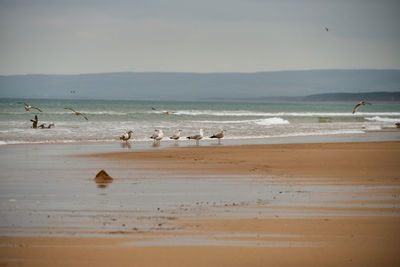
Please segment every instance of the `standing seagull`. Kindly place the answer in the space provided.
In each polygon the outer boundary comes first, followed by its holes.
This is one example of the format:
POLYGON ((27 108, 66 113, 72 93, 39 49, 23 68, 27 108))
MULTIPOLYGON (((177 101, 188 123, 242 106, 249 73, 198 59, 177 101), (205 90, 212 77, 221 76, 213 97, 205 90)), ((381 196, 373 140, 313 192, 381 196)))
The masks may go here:
POLYGON ((150 138, 154 140, 154 143, 157 143, 155 142, 159 143, 162 139, 164 135, 163 136, 163 131, 161 130, 156 129, 153 134, 150 138))
POLYGON ((198 135, 188 136, 187 139, 191 139, 196 140, 196 144, 199 145, 199 141, 203 138, 203 129, 200 129, 200 133, 198 135))
POLYGON ((224 133, 225 131, 223 128, 220 132, 215 134, 210 137, 211 138, 216 138, 218 139, 218 143, 220 143, 220 139, 224 137, 224 133))
POLYGON ((154 142, 156 141, 160 141, 163 137, 163 131, 161 130, 155 129, 153 134, 150 138, 154 140, 154 142))
POLYGON ((361 101, 361 102, 357 104, 354 108, 352 113, 354 114, 360 106, 363 106, 367 104, 371 105, 373 104, 365 101, 361 101))
POLYGON ((127 142, 131 137, 131 136, 133 132, 134 131, 130 130, 126 132, 121 136, 120 137, 119 136, 120 140, 125 141, 127 142))
POLYGON ((181 137, 180 136, 182 130, 179 129, 177 132, 177 133, 170 137, 170 139, 177 140, 181 137))
POLYGON ((75 113, 76 116, 80 116, 78 115, 82 116, 87 120, 89 119, 84 115, 86 114, 79 112, 78 112, 71 108, 65 108, 63 109, 70 110, 75 113))
POLYGON ((24 102, 16 102, 19 104, 24 104, 24 107, 26 111, 30 111, 30 109, 35 109, 39 111, 40 112, 42 112, 42 110, 36 107, 30 105, 24 102))

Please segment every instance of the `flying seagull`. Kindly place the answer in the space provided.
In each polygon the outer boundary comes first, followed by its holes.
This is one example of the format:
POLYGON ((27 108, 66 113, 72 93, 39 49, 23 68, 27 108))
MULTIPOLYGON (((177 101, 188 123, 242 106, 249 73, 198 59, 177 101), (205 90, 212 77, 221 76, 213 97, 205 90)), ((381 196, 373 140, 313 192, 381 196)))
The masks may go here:
POLYGON ((120 135, 120 140, 124 141, 128 141, 130 139, 133 132, 134 131, 130 130, 126 132, 121 136, 120 135))
POLYGON ((65 108, 63 109, 69 110, 75 113, 76 116, 80 116, 78 115, 82 116, 87 120, 89 119, 84 115, 86 114, 79 112, 78 112, 71 108, 65 108))
POLYGON ((30 105, 24 102, 16 102, 19 104, 24 104, 25 109, 26 111, 30 111, 30 109, 35 109, 39 111, 40 112, 42 112, 42 110, 36 107, 30 105))
POLYGON ((177 140, 181 137, 180 136, 182 130, 179 129, 177 132, 177 133, 170 137, 170 139, 177 140))
POLYGON ((225 130, 223 128, 220 132, 215 134, 210 137, 211 138, 217 138, 219 142, 220 140, 220 139, 224 137, 225 130))
POLYGON ((198 135, 188 136, 187 139, 191 139, 196 140, 196 144, 199 145, 199 141, 203 138, 203 129, 200 129, 200 131, 198 135))
POLYGON ((361 101, 361 102, 357 104, 354 108, 352 113, 354 114, 360 106, 363 106, 367 104, 371 105, 372 103, 367 102, 365 101, 361 101))

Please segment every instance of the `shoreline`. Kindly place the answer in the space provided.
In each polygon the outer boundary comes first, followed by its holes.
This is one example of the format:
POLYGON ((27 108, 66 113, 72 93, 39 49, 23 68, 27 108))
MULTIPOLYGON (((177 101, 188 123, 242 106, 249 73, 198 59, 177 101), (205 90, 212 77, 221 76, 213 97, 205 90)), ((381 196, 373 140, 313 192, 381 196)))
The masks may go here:
MULTIPOLYGON (((316 143, 349 142, 366 142, 389 141, 395 141, 400 140, 400 129, 396 128, 387 128, 389 129, 373 130, 360 130, 364 133, 347 133, 329 134, 307 135, 279 136, 274 136, 253 138, 231 138, 227 136, 221 140, 221 144, 220 145, 216 139, 205 138, 200 141, 200 145, 212 146, 225 145, 267 144, 280 144, 303 143, 316 143)), ((102 141, 94 140, 75 140, 53 141, 22 142, 8 143, 5 141, 0 140, 0 147, 5 146, 34 145, 61 145, 66 144, 77 145, 81 144, 86 145, 106 145, 125 144, 116 138, 115 140, 106 140, 102 141)), ((166 138, 161 141, 160 147, 163 147, 163 144, 167 144, 171 146, 195 146, 195 142, 191 140, 187 140, 183 138, 177 142, 166 138)), ((131 147, 148 148, 152 146, 153 142, 152 140, 138 140, 132 139, 129 143, 131 147)))

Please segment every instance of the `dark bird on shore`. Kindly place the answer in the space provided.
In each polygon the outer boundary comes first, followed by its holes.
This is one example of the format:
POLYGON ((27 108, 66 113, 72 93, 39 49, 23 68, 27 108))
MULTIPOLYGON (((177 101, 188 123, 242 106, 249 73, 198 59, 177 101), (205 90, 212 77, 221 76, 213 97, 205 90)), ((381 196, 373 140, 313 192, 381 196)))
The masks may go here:
POLYGON ((373 104, 365 101, 362 101, 356 105, 355 106, 352 113, 354 114, 360 106, 363 106, 367 104, 371 105, 373 104))
POLYGON ((63 109, 69 110, 73 112, 75 112, 73 113, 77 116, 83 116, 87 121, 88 119, 85 114, 74 110, 75 109, 69 108, 65 108, 63 109))
POLYGON ((177 132, 177 133, 170 137, 170 139, 177 140, 181 137, 180 136, 182 130, 179 129, 177 132))
POLYGON ((196 141, 196 142, 198 146, 199 142, 203 137, 204 133, 203 134, 203 129, 200 129, 199 133, 198 135, 188 136, 187 139, 197 140, 196 141))
POLYGON ((128 141, 131 137, 133 132, 134 131, 130 130, 126 132, 121 136, 120 135, 120 140, 124 141, 128 141))
POLYGON ((53 127, 55 127, 55 125, 56 124, 52 123, 47 126, 46 127, 46 123, 44 123, 40 125, 37 127, 42 129, 46 128, 49 129, 53 127))
POLYGON ((37 127, 38 122, 38 118, 36 114, 34 120, 31 119, 30 121, 33 123, 32 128, 36 129, 38 126, 37 127))
POLYGON ((224 137, 225 130, 223 129, 218 133, 214 134, 211 136, 209 137, 212 138, 216 138, 220 139, 224 137))
POLYGON ((30 105, 24 102, 16 102, 19 104, 24 104, 24 107, 26 111, 30 111, 31 109, 35 109, 39 111, 40 112, 42 112, 42 110, 36 107, 30 105))

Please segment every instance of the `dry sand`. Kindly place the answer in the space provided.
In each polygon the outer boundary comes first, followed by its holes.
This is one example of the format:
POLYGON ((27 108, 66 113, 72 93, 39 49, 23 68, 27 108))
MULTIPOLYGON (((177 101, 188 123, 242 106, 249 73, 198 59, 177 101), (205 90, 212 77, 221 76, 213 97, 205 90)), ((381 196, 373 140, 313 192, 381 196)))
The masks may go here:
MULTIPOLYGON (((300 184, 309 178, 315 183, 367 185, 377 189, 371 195, 381 196, 380 190, 384 190, 385 201, 394 204, 392 208, 380 207, 383 199, 371 198, 366 204, 350 210, 338 204, 325 208, 341 216, 324 215, 313 208, 297 207, 295 202, 291 208, 316 216, 272 217, 194 217, 182 216, 168 222, 168 226, 186 230, 182 232, 152 231, 103 237, 1 237, 0 266, 184 266, 375 266, 400 266, 400 211, 398 207, 400 200, 400 142, 378 142, 374 143, 306 144, 225 146, 164 149, 149 151, 89 155, 105 162, 112 162, 126 166, 126 162, 143 163, 143 168, 177 172, 195 173, 253 174, 262 179, 266 176, 300 184), (183 246, 181 240, 187 240, 188 244, 183 246)), ((231 212, 245 208, 239 206, 230 208, 231 212)), ((261 207, 265 212, 269 212, 269 207, 261 207)))

